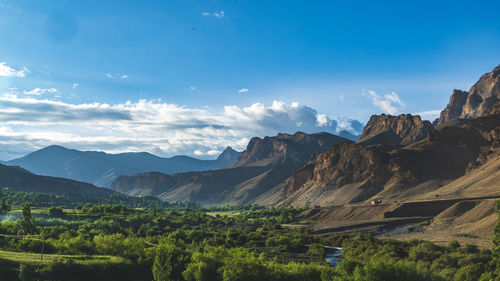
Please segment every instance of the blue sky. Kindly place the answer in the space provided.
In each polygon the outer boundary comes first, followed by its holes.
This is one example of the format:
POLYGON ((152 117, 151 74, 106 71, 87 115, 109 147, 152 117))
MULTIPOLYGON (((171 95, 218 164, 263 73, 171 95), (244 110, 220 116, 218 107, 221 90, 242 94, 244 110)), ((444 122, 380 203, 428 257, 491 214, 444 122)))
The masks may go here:
POLYGON ((431 112, 423 117, 431 119, 445 106, 454 88, 467 90, 480 76, 500 63, 500 22, 497 14, 500 7, 498 1, 380 1, 42 1, 0 0, 0 89, 1 126, 0 159, 11 158, 52 143, 83 149, 95 149, 113 152, 145 150, 166 156, 180 153, 210 158, 229 144, 243 150, 248 137, 270 135, 280 131, 338 131, 340 125, 351 130, 350 119, 366 122, 372 114, 387 113, 395 114, 431 112), (152 133, 161 131, 146 126, 153 119, 166 128, 161 137, 152 133), (217 132, 202 132, 208 128, 217 132))

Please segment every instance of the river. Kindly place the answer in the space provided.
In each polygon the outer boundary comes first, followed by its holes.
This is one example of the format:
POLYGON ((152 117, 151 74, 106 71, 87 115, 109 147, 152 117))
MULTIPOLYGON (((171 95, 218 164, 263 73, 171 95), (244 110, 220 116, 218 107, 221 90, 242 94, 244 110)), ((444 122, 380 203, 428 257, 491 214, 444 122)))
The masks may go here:
POLYGON ((325 255, 324 259, 331 265, 335 268, 342 259, 342 248, 335 248, 333 249, 328 249, 328 251, 325 255))

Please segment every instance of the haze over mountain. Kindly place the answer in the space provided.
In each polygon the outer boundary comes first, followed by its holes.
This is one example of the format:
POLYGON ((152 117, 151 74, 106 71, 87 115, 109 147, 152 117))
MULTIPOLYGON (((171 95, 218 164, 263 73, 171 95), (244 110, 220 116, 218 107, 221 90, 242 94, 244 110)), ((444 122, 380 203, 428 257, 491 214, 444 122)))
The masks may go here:
POLYGON ((57 177, 62 177, 79 181, 91 183, 97 186, 109 187, 116 178, 122 175, 132 175, 147 172, 160 172, 169 174, 192 171, 199 171, 224 168, 234 163, 241 153, 234 150, 229 146, 214 160, 201 160, 186 156, 176 156, 169 158, 162 158, 149 153, 130 153, 110 154, 102 152, 88 151, 81 151, 53 145, 34 152, 20 158, 9 161, 1 162, 7 165, 15 166, 19 166, 36 174, 57 177))

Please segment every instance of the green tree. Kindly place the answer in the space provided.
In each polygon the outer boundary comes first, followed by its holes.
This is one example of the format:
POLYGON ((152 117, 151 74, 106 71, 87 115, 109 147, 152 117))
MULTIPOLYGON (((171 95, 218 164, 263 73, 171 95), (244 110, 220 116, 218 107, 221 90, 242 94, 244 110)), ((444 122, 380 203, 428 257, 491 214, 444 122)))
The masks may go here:
POLYGON ((23 229, 26 234, 33 234, 35 229, 32 219, 31 212, 31 208, 29 203, 25 203, 23 207, 22 213, 23 217, 21 224, 23 229))
POLYGON ((234 248, 229 251, 229 255, 226 262, 222 268, 223 281, 238 281, 261 280, 270 280, 267 275, 267 271, 261 259, 254 256, 254 254, 243 248, 234 248))
POLYGON ((186 281, 222 281, 222 277, 220 269, 224 264, 227 252, 224 248, 220 247, 216 248, 210 247, 206 247, 203 253, 197 252, 194 253, 191 261, 186 268, 183 274, 186 281))
POLYGON ((66 215, 62 208, 55 207, 51 207, 49 210, 49 216, 59 218, 64 218, 66 215))
POLYGON ((157 248, 152 270, 154 279, 156 281, 183 281, 184 279, 182 273, 185 269, 188 262, 190 258, 187 252, 182 249, 171 242, 162 242, 157 248))
POLYGON ((1 199, 0 208, 0 213, 2 213, 10 211, 11 207, 12 206, 10 206, 6 203, 6 199, 4 198, 1 199))

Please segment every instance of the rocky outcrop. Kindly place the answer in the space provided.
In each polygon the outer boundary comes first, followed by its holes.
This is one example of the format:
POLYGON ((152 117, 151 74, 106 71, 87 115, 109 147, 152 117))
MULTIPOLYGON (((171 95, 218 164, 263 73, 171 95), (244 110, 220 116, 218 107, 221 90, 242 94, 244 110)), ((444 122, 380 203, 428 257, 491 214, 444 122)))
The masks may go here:
POLYGON ((449 121, 453 119, 461 117, 465 105, 467 101, 468 96, 468 92, 455 89, 452 94, 450 98, 449 102, 445 109, 440 113, 440 117, 434 121, 435 125, 441 124, 449 121))
POLYGON ((457 118, 462 119, 471 119, 486 115, 489 109, 491 108, 500 101, 500 64, 492 71, 481 76, 479 80, 471 88, 469 92, 465 92, 457 90, 454 90, 449 103, 441 113, 440 117, 435 122, 436 125, 442 124, 457 118))
POLYGON ((464 106, 463 111, 461 117, 465 119, 470 119, 482 116, 486 114, 488 110, 500 101, 500 66, 498 66, 491 72, 483 75, 476 84, 473 85, 469 91, 469 94, 465 105, 464 106))
POLYGON ((343 138, 327 133, 306 134, 302 132, 298 132, 292 135, 288 134, 279 134, 273 137, 267 137, 261 138, 255 137, 251 139, 246 149, 239 158, 240 159, 230 167, 255 166, 279 165, 288 164, 286 165, 308 162, 312 154, 325 151, 331 148, 333 144, 343 141, 343 138))
POLYGON ((323 185, 328 188, 333 189, 338 188, 346 184, 357 182, 370 181, 374 183, 380 183, 387 173, 381 159, 378 154, 361 145, 345 142, 333 146, 332 149, 317 156, 313 174, 312 180, 323 185))
POLYGON ((358 142, 358 143, 366 145, 387 144, 402 145, 406 145, 425 138, 429 132, 433 130, 433 126, 429 121, 423 120, 418 115, 404 114, 396 116, 381 114, 383 115, 373 115, 368 122, 364 129, 358 142))

